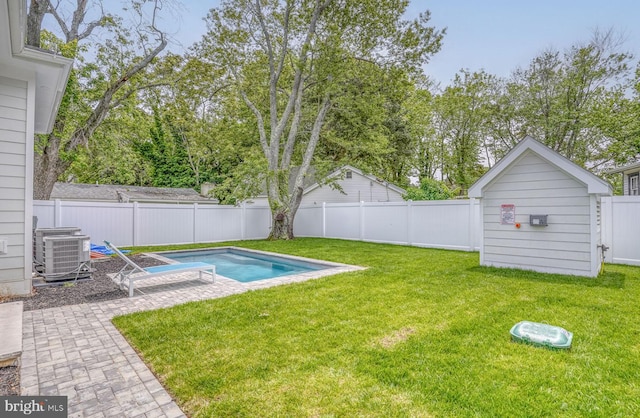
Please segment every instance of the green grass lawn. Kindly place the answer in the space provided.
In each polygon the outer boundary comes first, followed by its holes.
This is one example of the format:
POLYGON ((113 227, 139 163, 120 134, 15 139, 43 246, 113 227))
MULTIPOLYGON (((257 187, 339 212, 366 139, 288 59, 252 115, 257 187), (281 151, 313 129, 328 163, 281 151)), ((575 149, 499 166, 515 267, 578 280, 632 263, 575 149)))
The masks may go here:
POLYGON ((194 417, 225 416, 349 416, 410 417, 451 416, 570 416, 619 417, 640 416, 640 268, 607 264, 605 273, 595 279, 479 267, 478 254, 326 239, 298 239, 287 242, 247 241, 227 244, 365 266, 366 270, 222 298, 115 318, 114 322, 133 345, 187 414, 194 417), (575 334, 571 351, 556 351, 510 342, 509 329, 521 319, 558 325, 575 334))

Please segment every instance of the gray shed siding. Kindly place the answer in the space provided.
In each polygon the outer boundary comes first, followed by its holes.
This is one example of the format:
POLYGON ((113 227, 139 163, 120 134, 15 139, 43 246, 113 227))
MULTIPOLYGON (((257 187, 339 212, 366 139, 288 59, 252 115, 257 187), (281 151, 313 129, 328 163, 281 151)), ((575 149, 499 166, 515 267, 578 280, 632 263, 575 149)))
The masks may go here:
POLYGON ((483 216, 484 247, 482 264, 503 267, 514 267, 554 273, 561 273, 577 275, 590 275, 592 270, 591 215, 592 197, 588 195, 586 185, 578 181, 554 165, 549 163, 531 151, 527 151, 488 186, 484 195, 483 216), (513 225, 503 225, 500 221, 500 209, 502 204, 515 204, 516 222, 521 224, 520 230, 513 225), (548 215, 549 226, 544 227, 529 226, 529 214, 548 215))
POLYGON ((352 171, 352 179, 344 178, 337 181, 341 188, 344 194, 328 185, 313 189, 303 196, 302 204, 310 205, 313 204, 321 204, 322 202, 335 203, 376 202, 399 202, 404 201, 401 194, 394 190, 357 173, 352 171))
POLYGON ((28 187, 26 182, 29 177, 27 173, 27 158, 30 154, 27 148, 27 82, 0 76, 0 239, 8 239, 8 255, 0 255, 0 293, 29 293, 31 284, 24 278, 31 273, 25 271, 25 256, 31 253, 26 249, 31 247, 31 243, 25 243, 25 217, 27 194, 28 187))

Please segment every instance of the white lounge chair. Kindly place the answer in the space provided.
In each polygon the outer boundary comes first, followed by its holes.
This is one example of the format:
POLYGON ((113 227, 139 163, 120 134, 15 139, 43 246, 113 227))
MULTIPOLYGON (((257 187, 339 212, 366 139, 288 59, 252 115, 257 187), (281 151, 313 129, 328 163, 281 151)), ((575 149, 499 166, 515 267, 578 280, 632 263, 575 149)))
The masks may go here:
POLYGON ((199 272, 199 279, 203 280, 203 273, 210 274, 212 284, 215 280, 215 265, 200 262, 182 263, 171 264, 145 268, 140 267, 124 254, 115 246, 108 241, 104 241, 107 247, 113 251, 122 259, 125 261, 125 266, 116 274, 116 278, 119 282, 120 287, 124 290, 125 286, 124 283, 128 281, 129 297, 132 297, 134 292, 134 283, 139 280, 171 274, 187 272, 199 272))

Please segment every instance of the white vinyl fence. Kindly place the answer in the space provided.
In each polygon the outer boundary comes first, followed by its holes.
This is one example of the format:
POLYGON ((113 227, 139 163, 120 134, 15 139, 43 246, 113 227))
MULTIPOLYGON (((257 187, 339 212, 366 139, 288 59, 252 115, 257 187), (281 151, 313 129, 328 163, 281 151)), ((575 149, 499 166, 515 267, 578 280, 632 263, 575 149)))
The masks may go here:
MULTIPOLYGON (((93 243, 100 244, 106 239, 120 246, 215 242, 231 240, 262 239, 270 235, 271 215, 268 206, 246 206, 236 207, 219 205, 177 204, 109 203, 57 201, 34 201, 34 215, 38 217, 38 227, 58 227, 65 226, 80 227, 93 243)), ((300 207, 295 219, 294 230, 296 237, 322 237, 472 251, 480 249, 479 202, 474 199, 440 201, 344 204, 326 204, 300 207)), ((606 252, 606 261, 612 263, 640 265, 640 197, 619 197, 602 198, 601 213, 602 242, 611 248, 606 252)))
POLYGON ((296 236, 339 238, 364 241, 412 245, 416 246, 473 251, 479 249, 480 243, 479 205, 475 199, 463 200, 374 203, 365 202, 349 204, 324 204, 320 206, 301 207, 296 216, 294 227, 296 236))
POLYGON ((132 246, 208 242, 266 238, 270 231, 270 212, 268 207, 238 207, 219 205, 177 204, 110 203, 65 201, 34 201, 34 216, 38 217, 38 228, 69 226, 80 227, 83 234, 90 236, 92 243, 103 245, 103 241, 107 240, 121 246, 132 246))
POLYGON ((602 242, 606 245, 610 247, 606 254, 605 261, 611 263, 640 265, 640 196, 616 196, 612 197, 603 198, 601 204, 601 214, 602 242))

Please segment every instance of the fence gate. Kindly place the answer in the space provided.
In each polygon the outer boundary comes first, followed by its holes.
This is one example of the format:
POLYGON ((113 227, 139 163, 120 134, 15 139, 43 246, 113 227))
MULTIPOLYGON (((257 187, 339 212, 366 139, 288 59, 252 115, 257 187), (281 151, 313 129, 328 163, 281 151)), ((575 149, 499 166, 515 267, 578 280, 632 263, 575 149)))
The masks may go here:
POLYGON ((640 265, 640 196, 615 196, 611 197, 602 198, 601 207, 602 231, 602 243, 610 247, 606 253, 605 262, 620 264, 640 265))

